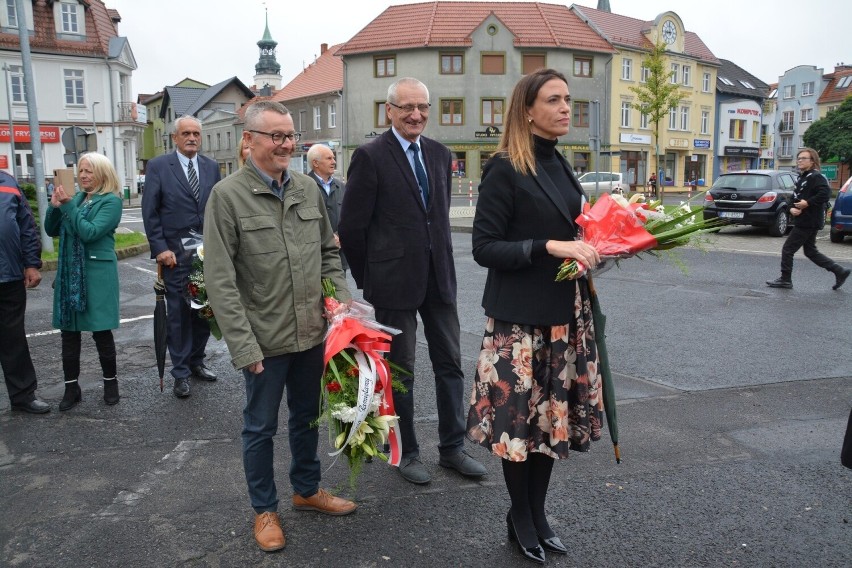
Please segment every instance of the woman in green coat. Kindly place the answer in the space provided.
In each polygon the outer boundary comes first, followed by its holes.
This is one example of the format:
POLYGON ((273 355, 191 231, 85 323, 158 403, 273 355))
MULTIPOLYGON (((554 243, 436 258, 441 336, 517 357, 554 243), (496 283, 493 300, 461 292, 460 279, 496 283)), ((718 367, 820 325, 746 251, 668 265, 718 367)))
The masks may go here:
POLYGON ((97 348, 104 379, 104 400, 109 406, 119 402, 116 367, 116 353, 112 330, 119 327, 119 286, 114 234, 121 218, 122 206, 118 176, 111 162, 104 155, 92 152, 82 156, 78 163, 78 180, 81 190, 76 194, 60 185, 55 188, 45 220, 45 229, 48 235, 59 237, 58 271, 54 285, 53 326, 61 330, 63 371, 65 378, 65 394, 58 408, 64 411, 73 407, 83 399, 78 382, 80 371, 81 331, 91 331, 97 348))

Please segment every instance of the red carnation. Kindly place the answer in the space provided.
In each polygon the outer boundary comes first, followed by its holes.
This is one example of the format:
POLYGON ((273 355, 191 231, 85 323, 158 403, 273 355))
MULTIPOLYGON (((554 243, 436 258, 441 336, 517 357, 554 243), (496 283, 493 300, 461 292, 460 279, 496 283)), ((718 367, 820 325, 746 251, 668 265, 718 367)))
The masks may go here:
POLYGON ((329 382, 326 386, 326 389, 331 393, 340 392, 342 389, 341 384, 335 381, 331 381, 333 382, 329 382))

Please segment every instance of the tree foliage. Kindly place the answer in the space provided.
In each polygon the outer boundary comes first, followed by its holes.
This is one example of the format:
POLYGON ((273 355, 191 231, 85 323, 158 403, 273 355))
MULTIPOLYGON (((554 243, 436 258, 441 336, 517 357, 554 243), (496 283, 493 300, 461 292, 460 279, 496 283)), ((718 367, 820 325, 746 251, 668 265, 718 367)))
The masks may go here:
POLYGON ((852 165, 852 96, 849 96, 838 108, 830 112, 824 117, 811 124, 803 135, 805 145, 814 149, 818 152, 823 162, 832 161, 838 161, 852 165))
POLYGON ((629 90, 635 94, 638 101, 630 105, 649 117, 649 122, 653 125, 656 165, 655 171, 659 170, 659 136, 660 122, 667 117, 671 109, 677 107, 686 95, 680 89, 679 85, 671 82, 674 71, 667 70, 666 47, 662 41, 658 41, 654 48, 642 61, 642 65, 649 70, 645 83, 629 87, 629 90))

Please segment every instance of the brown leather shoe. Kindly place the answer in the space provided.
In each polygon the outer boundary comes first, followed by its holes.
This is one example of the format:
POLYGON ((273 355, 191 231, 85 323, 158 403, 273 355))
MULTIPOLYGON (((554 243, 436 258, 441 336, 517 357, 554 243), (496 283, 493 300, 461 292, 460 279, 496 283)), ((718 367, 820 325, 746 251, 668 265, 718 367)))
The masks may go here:
POLYGON ((276 551, 284 548, 286 544, 286 539, 283 531, 281 527, 279 518, 276 512, 270 511, 255 515, 254 534, 257 543, 261 550, 268 552, 276 551))
POLYGON ((307 498, 294 494, 292 498, 293 507, 297 510, 310 510, 320 512, 325 514, 338 516, 347 515, 353 512, 357 509, 357 504, 351 501, 338 497, 332 495, 323 489, 319 489, 317 493, 312 496, 307 498))

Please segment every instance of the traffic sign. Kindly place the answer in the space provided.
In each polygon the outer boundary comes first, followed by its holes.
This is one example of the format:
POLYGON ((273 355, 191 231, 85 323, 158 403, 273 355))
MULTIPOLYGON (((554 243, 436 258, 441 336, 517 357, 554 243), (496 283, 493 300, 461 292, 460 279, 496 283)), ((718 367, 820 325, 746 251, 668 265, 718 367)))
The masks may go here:
POLYGON ((837 174, 838 166, 834 164, 831 165, 823 164, 820 170, 823 175, 829 180, 833 180, 837 179, 837 174))

